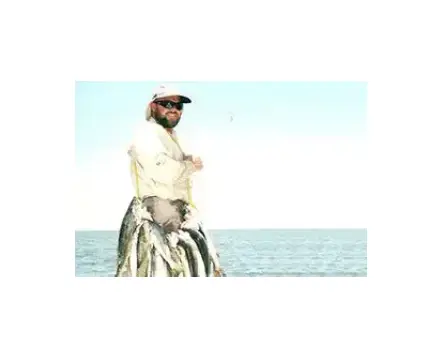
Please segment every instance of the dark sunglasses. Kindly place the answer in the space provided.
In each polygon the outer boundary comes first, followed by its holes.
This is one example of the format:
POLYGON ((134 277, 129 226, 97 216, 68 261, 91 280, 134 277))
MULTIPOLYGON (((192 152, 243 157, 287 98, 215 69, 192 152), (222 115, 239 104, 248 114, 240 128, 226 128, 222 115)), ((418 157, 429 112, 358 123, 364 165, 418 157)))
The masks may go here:
POLYGON ((156 103, 160 105, 165 108, 170 109, 175 108, 180 111, 183 109, 183 103, 179 103, 167 100, 163 101, 157 101, 153 102, 156 103))

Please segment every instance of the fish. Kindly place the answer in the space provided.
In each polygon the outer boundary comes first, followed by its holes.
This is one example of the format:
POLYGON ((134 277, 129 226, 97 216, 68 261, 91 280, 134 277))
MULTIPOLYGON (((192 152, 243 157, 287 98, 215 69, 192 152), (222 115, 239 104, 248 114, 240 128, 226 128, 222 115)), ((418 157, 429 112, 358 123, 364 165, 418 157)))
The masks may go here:
POLYGON ((191 277, 206 277, 205 265, 197 245, 188 232, 182 231, 179 234, 179 242, 186 251, 189 263, 192 268, 191 273, 191 277))
POLYGON ((176 270, 170 270, 171 276, 176 277, 180 276, 183 272, 184 270, 183 263, 180 257, 180 253, 178 250, 178 234, 174 232, 173 233, 166 235, 167 249, 168 247, 169 252, 167 252, 171 259, 176 265, 176 270))
POLYGON ((139 199, 134 197, 129 204, 122 221, 119 233, 117 249, 117 267, 115 277, 209 277, 213 272, 215 276, 221 276, 221 270, 217 252, 211 238, 203 227, 202 223, 190 215, 192 210, 187 204, 180 200, 165 201, 164 199, 152 198, 139 199))
POLYGON ((119 233, 117 252, 117 268, 115 277, 122 277, 135 276, 133 261, 132 256, 136 250, 137 242, 138 238, 137 225, 133 212, 133 210, 136 204, 136 200, 134 197, 129 204, 122 221, 119 233))
POLYGON ((211 272, 211 264, 212 264, 210 255, 209 254, 208 243, 206 239, 201 233, 201 232, 188 228, 183 228, 182 230, 186 232, 187 232, 197 245, 198 249, 203 261, 205 268, 206 276, 210 276, 211 272))
POLYGON ((182 260, 186 260, 188 268, 189 268, 189 277, 197 277, 197 273, 198 271, 195 260, 193 259, 193 255, 192 248, 188 245, 187 245, 185 241, 181 240, 179 240, 178 245, 177 245, 179 249, 181 249, 182 254, 181 258, 182 260))
POLYGON ((152 260, 153 259, 152 277, 169 277, 169 275, 167 265, 162 256, 154 247, 153 252, 152 260))
POLYGON ((149 277, 151 269, 152 261, 152 257, 151 259, 153 245, 151 240, 149 227, 145 224, 140 228, 137 246, 137 277, 149 277))
MULTIPOLYGON (((186 217, 191 215, 187 204, 182 200, 178 199, 174 200, 169 200, 151 196, 152 197, 147 197, 142 200, 142 207, 146 209, 151 215, 154 222, 158 225, 158 229, 162 231, 163 235, 170 238, 174 241, 180 228, 182 227, 186 217)), ((185 228, 197 245, 203 260, 205 267, 206 276, 209 276, 211 264, 208 251, 208 246, 204 237, 198 232, 185 228)), ((194 275, 197 275, 198 267, 191 263, 192 270, 194 275)), ((171 270, 172 275, 175 276, 177 272, 177 265, 174 270, 167 260, 171 270)), ((177 262, 177 256, 174 249, 171 254, 175 256, 172 261, 177 262)), ((156 249, 164 256, 161 250, 156 249)))
MULTIPOLYGON (((182 230, 186 230, 191 233, 194 233, 190 236, 198 237, 200 241, 204 241, 206 248, 205 246, 204 254, 207 255, 206 263, 207 265, 212 264, 213 275, 217 277, 227 277, 224 271, 221 267, 219 260, 219 256, 213 242, 212 238, 204 227, 202 223, 189 213, 186 217, 186 221, 182 225, 182 230)), ((211 273, 211 268, 207 267, 207 271, 208 277, 211 273)))
POLYGON ((183 271, 181 275, 183 276, 181 277, 191 277, 191 272, 187 255, 185 250, 181 245, 177 245, 177 252, 178 250, 180 260, 182 265, 183 271))
POLYGON ((221 267, 221 265, 219 259, 219 255, 214 245, 212 238, 204 227, 200 222, 198 225, 199 226, 199 230, 206 239, 206 243, 207 241, 209 255, 213 264, 213 273, 215 277, 226 277, 226 273, 225 272, 221 267))
POLYGON ((150 224, 152 241, 153 241, 153 245, 157 254, 159 254, 167 266, 168 273, 170 272, 172 276, 177 276, 182 270, 181 266, 180 266, 179 262, 175 262, 171 259, 170 254, 170 248, 169 248, 162 231, 155 223, 150 224))

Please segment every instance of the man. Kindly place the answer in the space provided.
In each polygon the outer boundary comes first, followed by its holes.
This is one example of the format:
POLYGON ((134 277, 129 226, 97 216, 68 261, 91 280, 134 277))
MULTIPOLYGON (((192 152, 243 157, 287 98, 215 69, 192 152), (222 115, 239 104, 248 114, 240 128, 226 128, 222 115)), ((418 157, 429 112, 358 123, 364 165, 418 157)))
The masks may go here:
MULTIPOLYGON (((210 237, 197 218, 197 212, 191 197, 191 176, 204 167, 201 159, 184 153, 178 141, 175 129, 181 119, 185 104, 192 103, 189 98, 173 88, 162 85, 155 92, 146 109, 145 120, 137 130, 128 152, 131 158, 131 175, 135 196, 150 215, 149 221, 156 223, 165 238, 176 238, 176 242, 169 251, 174 255, 174 262, 178 260, 177 241, 187 253, 181 252, 190 260, 185 266, 189 264, 187 276, 209 276, 213 267, 214 276, 225 276, 218 259, 218 255, 210 237), (184 231, 191 236, 182 236, 184 231)), ((137 202, 134 197, 127 210, 120 227, 116 276, 162 276, 167 275, 161 260, 155 259, 153 264, 149 264, 149 245, 144 239, 144 234, 137 240, 139 224, 137 202)), ((168 262, 167 253, 161 246, 156 246, 157 250, 168 262)), ((174 276, 173 269, 170 263, 170 273, 174 276)))
POLYGON ((186 204, 194 206, 191 195, 191 175, 203 168, 203 164, 200 158, 185 154, 180 146, 175 130, 181 119, 185 104, 193 103, 189 97, 182 94, 176 89, 162 85, 154 93, 152 99, 148 104, 144 123, 138 128, 129 151, 132 160, 131 167, 131 174, 133 186, 136 194, 151 213, 155 221, 168 231, 178 230, 178 214, 177 210, 181 211, 186 204))

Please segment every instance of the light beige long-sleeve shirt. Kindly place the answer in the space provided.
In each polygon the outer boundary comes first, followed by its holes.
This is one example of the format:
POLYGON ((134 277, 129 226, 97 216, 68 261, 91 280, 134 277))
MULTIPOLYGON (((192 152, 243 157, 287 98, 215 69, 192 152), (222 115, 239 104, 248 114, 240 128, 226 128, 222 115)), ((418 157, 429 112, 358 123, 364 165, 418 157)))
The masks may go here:
POLYGON ((184 160, 185 156, 178 143, 175 131, 170 134, 161 126, 151 118, 149 121, 144 121, 137 129, 128 152, 131 158, 131 176, 134 189, 134 195, 138 194, 141 198, 145 196, 157 196, 166 199, 181 199, 192 204, 191 192, 191 176, 196 170, 191 161, 184 160), (138 180, 134 169, 134 163, 135 163, 138 180))

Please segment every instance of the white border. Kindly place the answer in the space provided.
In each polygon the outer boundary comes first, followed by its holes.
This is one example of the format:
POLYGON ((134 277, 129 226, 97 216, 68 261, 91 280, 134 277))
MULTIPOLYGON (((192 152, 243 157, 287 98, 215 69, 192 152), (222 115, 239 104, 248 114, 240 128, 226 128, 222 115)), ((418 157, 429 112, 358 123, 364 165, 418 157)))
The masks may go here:
POLYGON ((76 2, 74 7, 46 2, 10 5, 2 26, 8 28, 2 68, 3 163, 7 172, 2 179, 6 216, 3 230, 6 315, 1 319, 10 330, 4 346, 29 355, 42 347, 47 358, 68 354, 85 356, 134 355, 224 356, 239 355, 346 357, 402 356, 406 352, 436 354, 438 349, 420 340, 428 337, 427 325, 416 320, 426 316, 438 296, 429 292, 425 306, 410 298, 423 291, 433 272, 440 273, 438 251, 429 242, 429 238, 441 238, 441 169, 440 126, 442 117, 441 94, 441 62, 438 11, 422 3, 421 7, 372 3, 311 2, 295 9, 273 0, 271 8, 238 2, 232 7, 227 3, 189 2, 147 3, 144 9, 116 7, 109 3, 76 2), (186 281, 154 281, 74 278, 74 242, 70 211, 74 152, 72 132, 74 128, 74 80, 232 80, 369 80, 369 131, 371 142, 370 224, 368 232, 369 279, 328 279, 238 279, 186 281), (403 330, 416 328, 412 338, 403 330), (417 304, 421 309, 420 315, 413 313, 417 304), (426 266, 421 276, 416 271, 426 266))

